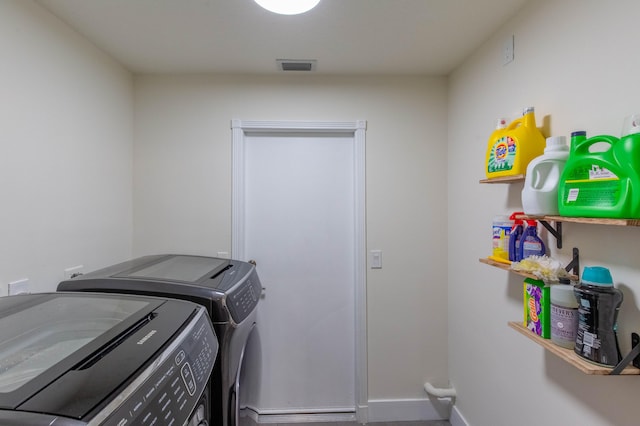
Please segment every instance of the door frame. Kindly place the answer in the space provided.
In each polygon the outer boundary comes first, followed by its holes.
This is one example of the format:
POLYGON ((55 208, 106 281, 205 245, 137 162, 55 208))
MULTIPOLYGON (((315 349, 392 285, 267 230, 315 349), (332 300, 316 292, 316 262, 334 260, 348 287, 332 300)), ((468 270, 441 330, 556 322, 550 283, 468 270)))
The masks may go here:
POLYGON ((355 233, 354 250, 355 316, 355 405, 357 422, 368 423, 367 329, 366 318, 366 255, 365 176, 365 145, 366 121, 362 120, 346 122, 284 121, 250 121, 233 119, 231 123, 232 135, 232 259, 245 260, 245 216, 245 137, 249 135, 254 136, 293 133, 325 136, 337 133, 352 134, 354 157, 354 216, 355 233))

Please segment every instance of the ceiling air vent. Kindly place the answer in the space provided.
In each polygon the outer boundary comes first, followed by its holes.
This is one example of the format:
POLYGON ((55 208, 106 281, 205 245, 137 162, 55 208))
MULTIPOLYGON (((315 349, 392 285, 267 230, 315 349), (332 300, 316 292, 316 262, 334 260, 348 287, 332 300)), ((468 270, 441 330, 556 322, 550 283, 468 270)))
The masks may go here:
POLYGON ((316 70, 316 60, 297 60, 279 59, 275 61, 277 62, 278 70, 283 71, 301 71, 308 72, 316 70))

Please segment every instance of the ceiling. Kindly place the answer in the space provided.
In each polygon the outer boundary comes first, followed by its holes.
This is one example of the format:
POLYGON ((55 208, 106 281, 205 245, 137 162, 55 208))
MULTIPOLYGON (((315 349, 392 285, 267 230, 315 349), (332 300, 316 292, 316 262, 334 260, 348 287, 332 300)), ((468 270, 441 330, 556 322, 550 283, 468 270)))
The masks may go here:
POLYGON ((133 72, 138 73, 242 73, 261 74, 281 72, 276 65, 276 59, 317 59, 316 74, 398 74, 447 75, 523 6, 526 0, 322 0, 316 8, 304 14, 292 16, 277 15, 262 9, 252 0, 37 0, 40 4, 133 72))

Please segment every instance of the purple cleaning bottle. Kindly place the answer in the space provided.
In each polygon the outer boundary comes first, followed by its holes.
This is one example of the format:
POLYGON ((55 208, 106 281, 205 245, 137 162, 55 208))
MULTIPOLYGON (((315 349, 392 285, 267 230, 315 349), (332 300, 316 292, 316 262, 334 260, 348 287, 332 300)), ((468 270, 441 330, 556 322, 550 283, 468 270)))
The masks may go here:
POLYGON ((522 237, 524 226, 524 220, 516 218, 519 215, 523 215, 525 212, 515 212, 510 216, 510 220, 514 221, 514 224, 511 230, 509 237, 509 261, 516 262, 521 260, 520 255, 520 242, 522 237))
POLYGON ((520 260, 523 260, 530 256, 542 256, 546 254, 546 248, 543 241, 538 237, 537 230, 537 222, 534 220, 527 220, 527 226, 524 231, 520 240, 520 260))

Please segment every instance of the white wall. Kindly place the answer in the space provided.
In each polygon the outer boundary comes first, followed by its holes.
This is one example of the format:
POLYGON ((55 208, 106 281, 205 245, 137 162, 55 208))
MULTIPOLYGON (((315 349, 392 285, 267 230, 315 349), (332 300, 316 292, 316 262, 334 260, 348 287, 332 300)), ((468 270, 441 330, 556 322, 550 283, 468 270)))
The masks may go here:
POLYGON ((424 400, 423 383, 427 380, 446 386, 447 375, 446 282, 446 82, 440 78, 351 78, 288 75, 273 77, 240 76, 198 77, 136 76, 134 183, 134 255, 158 252, 181 252, 214 255, 219 251, 231 252, 231 119, 254 120, 303 120, 338 121, 367 120, 367 231, 368 249, 383 249, 384 269, 368 271, 368 321, 369 389, 371 400, 424 400))
MULTIPOLYGON (((636 410, 640 386, 640 377, 588 377, 507 327, 507 321, 522 320, 521 278, 479 263, 477 259, 489 254, 491 221, 494 214, 519 210, 522 184, 500 185, 481 185, 477 182, 484 177, 484 157, 488 138, 496 119, 527 106, 535 106, 539 126, 547 115, 547 135, 568 135, 575 130, 587 130, 589 135, 604 134, 619 135, 624 116, 640 111, 639 56, 638 51, 640 3, 632 0, 610 2, 573 0, 539 0, 529 2, 517 16, 504 26, 451 76, 449 90, 448 210, 449 214, 449 368, 451 381, 458 391, 457 408, 472 426, 585 424, 589 425, 638 425, 636 410), (501 61, 502 44, 512 33, 515 37, 515 61, 505 67, 501 61)), ((567 260, 573 246, 580 248, 582 265, 602 265, 610 268, 615 280, 625 293, 620 319, 620 334, 623 353, 629 350, 630 332, 639 329, 638 298, 640 291, 640 256, 636 248, 640 229, 582 225, 564 223, 564 250, 552 250, 555 256, 567 260)))
POLYGON ((63 277, 63 269, 81 264, 88 270, 130 257, 131 251, 132 217, 131 183, 132 179, 132 80, 130 74, 35 3, 21 0, 1 0, 0 5, 0 55, 2 66, 0 73, 0 220, 0 295, 6 295, 8 282, 28 277, 31 291, 52 291, 63 277))

